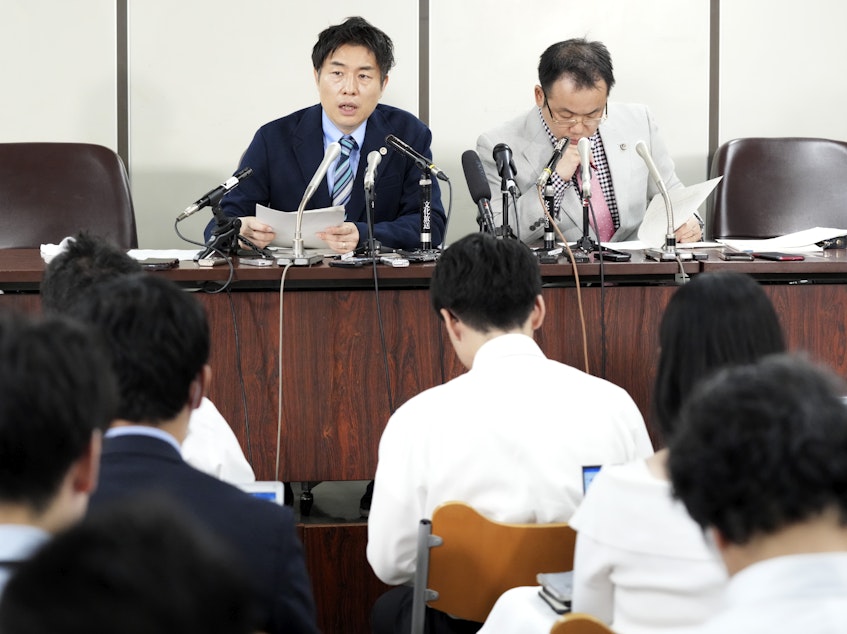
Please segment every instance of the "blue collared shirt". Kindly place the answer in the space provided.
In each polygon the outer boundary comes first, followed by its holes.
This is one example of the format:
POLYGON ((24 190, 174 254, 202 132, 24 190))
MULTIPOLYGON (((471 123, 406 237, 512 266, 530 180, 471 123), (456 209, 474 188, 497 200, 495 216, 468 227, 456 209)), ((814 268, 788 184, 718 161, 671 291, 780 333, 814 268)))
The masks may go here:
MULTIPOLYGON (((339 130, 332 122, 324 110, 322 110, 322 123, 324 146, 324 151, 330 143, 339 142, 342 137, 346 135, 339 130)), ((359 127, 350 134, 357 143, 357 148, 351 151, 350 158, 351 165, 354 175, 357 173, 358 166, 367 125, 367 119, 359 127)), ((334 185, 334 169, 340 157, 330 167, 326 175, 328 187, 331 193, 334 185)))

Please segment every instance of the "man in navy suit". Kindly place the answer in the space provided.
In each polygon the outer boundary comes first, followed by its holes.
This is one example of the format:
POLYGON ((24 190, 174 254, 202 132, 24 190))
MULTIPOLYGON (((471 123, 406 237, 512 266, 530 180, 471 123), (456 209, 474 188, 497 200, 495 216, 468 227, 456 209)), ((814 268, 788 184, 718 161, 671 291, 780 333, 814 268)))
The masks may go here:
MULTIPOLYGON (((275 236, 271 227, 255 219, 255 204, 259 203, 280 211, 293 211, 297 209, 304 192, 322 160, 327 145, 350 136, 356 142, 349 155, 353 178, 345 204, 346 220, 341 225, 327 228, 317 235, 334 251, 344 253, 366 244, 368 237, 363 183, 367 157, 370 152, 384 148, 386 135, 391 134, 401 139, 423 156, 431 159, 431 132, 419 119, 405 111, 378 103, 388 82, 388 74, 394 63, 393 43, 387 35, 358 16, 322 31, 311 53, 320 103, 271 122, 259 129, 243 157, 239 169, 250 166, 253 174, 224 198, 221 206, 226 216, 242 218, 241 234, 260 247, 267 246, 275 236)), ((374 237, 386 247, 412 249, 421 244, 421 172, 412 160, 397 152, 389 151, 379 165, 375 182, 374 237)), ((339 203, 332 189, 343 176, 336 176, 336 165, 345 159, 343 154, 330 168, 307 207, 312 209, 328 207, 339 203)), ((446 219, 437 182, 433 177, 431 195, 431 243, 436 247, 443 241, 446 219)), ((207 229, 207 239, 214 225, 214 220, 207 229)))
POLYGON ((97 328, 108 347, 121 394, 117 415, 104 438, 99 487, 90 504, 94 510, 128 498, 151 493, 167 494, 221 539, 243 566, 244 573, 252 581, 262 612, 255 628, 271 633, 310 633, 317 632, 311 588, 291 509, 255 498, 230 485, 189 466, 180 456, 180 445, 187 432, 190 414, 201 402, 212 374, 207 362, 210 347, 209 328, 203 308, 195 298, 167 280, 141 273, 94 285, 70 310, 75 316, 97 328))

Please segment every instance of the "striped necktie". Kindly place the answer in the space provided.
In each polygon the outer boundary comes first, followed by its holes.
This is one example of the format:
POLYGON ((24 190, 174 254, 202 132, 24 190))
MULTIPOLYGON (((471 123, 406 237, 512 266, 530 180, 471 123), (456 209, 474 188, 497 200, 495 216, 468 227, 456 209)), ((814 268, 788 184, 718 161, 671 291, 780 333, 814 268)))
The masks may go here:
POLYGON ((354 176, 350 158, 351 151, 357 147, 356 141, 351 136, 345 136, 340 139, 341 148, 341 155, 337 162, 334 172, 334 182, 332 194, 334 206, 345 205, 349 200, 352 191, 354 176))

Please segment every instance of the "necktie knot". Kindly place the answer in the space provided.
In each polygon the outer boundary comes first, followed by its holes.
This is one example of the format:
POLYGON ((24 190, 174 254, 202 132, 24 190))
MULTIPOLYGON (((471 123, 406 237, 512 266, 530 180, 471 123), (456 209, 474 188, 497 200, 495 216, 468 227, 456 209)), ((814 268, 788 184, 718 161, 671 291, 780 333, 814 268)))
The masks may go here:
POLYGON ((343 136, 340 140, 342 151, 342 155, 349 156, 352 150, 356 148, 357 144, 354 138, 350 136, 343 136))

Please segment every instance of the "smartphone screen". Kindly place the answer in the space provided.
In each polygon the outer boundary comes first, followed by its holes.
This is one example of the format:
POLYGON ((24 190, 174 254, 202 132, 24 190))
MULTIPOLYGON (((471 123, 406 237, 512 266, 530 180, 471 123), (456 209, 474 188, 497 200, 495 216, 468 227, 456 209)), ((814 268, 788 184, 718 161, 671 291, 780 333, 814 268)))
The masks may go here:
POLYGON ((754 258, 777 261, 800 261, 804 260, 804 255, 775 252, 760 252, 752 254, 754 258))

